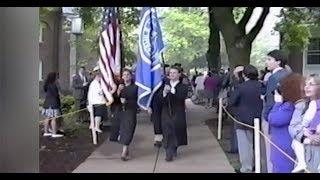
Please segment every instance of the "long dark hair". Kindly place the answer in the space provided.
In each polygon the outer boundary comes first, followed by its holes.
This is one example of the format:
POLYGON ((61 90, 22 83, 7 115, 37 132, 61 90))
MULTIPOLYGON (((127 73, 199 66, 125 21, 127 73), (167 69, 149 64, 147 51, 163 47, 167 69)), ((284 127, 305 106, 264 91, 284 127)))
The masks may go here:
POLYGON ((47 75, 44 85, 44 91, 47 92, 48 86, 49 85, 55 83, 57 79, 57 73, 55 72, 51 72, 47 75))

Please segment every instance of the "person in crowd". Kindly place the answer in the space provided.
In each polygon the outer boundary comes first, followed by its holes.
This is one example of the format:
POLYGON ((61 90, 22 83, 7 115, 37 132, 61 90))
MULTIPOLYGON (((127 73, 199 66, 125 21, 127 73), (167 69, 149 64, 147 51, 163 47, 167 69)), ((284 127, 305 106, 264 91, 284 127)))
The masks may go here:
MULTIPOLYGON (((262 90, 262 94, 264 98, 264 107, 262 113, 262 124, 261 122, 263 134, 264 132, 269 138, 269 132, 268 117, 269 113, 273 106, 275 102, 274 101, 274 91, 277 87, 277 85, 280 81, 282 79, 288 75, 289 73, 284 68, 287 62, 287 58, 286 56, 282 51, 278 50, 275 50, 271 51, 267 54, 266 63, 267 68, 272 72, 272 74, 269 78, 265 88, 262 90)), ((262 167, 261 165, 262 172, 272 172, 272 164, 270 158, 270 143, 262 139, 264 142, 261 143, 262 157, 261 159, 262 163, 262 167)))
POLYGON ((320 77, 316 75, 311 75, 306 79, 306 83, 304 89, 306 98, 307 98, 306 108, 303 109, 301 108, 297 110, 297 115, 292 118, 289 128, 290 134, 294 139, 292 143, 292 146, 295 151, 297 158, 298 163, 292 172, 301 172, 306 169, 310 170, 312 172, 320 172, 320 149, 319 145, 320 141, 320 125, 319 127, 320 119, 320 77))
POLYGON ((120 142, 123 146, 123 148, 121 156, 121 160, 126 161, 130 159, 129 154, 129 145, 131 144, 134 134, 136 126, 137 120, 137 110, 138 106, 137 104, 138 92, 138 88, 132 80, 132 72, 128 69, 124 69, 122 73, 122 77, 124 84, 120 84, 118 88, 117 93, 120 97, 120 100, 122 104, 122 109, 120 113, 120 142))
POLYGON ((207 76, 204 82, 204 93, 205 97, 207 100, 205 107, 208 108, 214 107, 213 106, 213 101, 216 95, 217 87, 218 89, 218 84, 219 82, 217 78, 211 77, 213 76, 212 72, 208 72, 208 78, 207 76))
POLYGON ((195 88, 197 100, 197 103, 199 103, 203 102, 204 94, 204 81, 206 77, 206 74, 199 73, 199 75, 200 76, 196 77, 195 82, 196 86, 195 88))
POLYGON ((100 128, 101 123, 103 118, 107 112, 108 111, 107 106, 109 106, 113 103, 113 99, 112 94, 108 92, 106 95, 103 91, 101 85, 101 81, 102 79, 101 74, 98 66, 93 69, 94 80, 93 78, 93 80, 90 84, 88 92, 88 98, 87 96, 88 102, 88 106, 89 112, 91 112, 93 116, 93 121, 90 121, 89 129, 90 127, 90 129, 94 128, 96 132, 102 133, 102 131, 100 128))
MULTIPOLYGON (((85 71, 85 67, 81 66, 77 74, 73 76, 72 85, 73 89, 74 87, 73 95, 75 99, 75 109, 78 110, 85 108, 86 108, 87 104, 87 96, 89 85, 89 79, 86 74, 85 71)), ((88 119, 86 112, 82 111, 82 112, 76 114, 76 121, 77 123, 81 123, 88 119)))
MULTIPOLYGON (((301 87, 303 83, 303 78, 299 74, 291 73, 280 81, 279 87, 274 91, 274 99, 275 103, 273 107, 268 116, 268 119, 270 130, 271 141, 274 143, 293 159, 295 158, 295 154, 291 146, 293 140, 289 133, 289 127, 293 114, 295 110, 295 104, 298 100, 302 98, 301 87)), ((294 162, 287 157, 283 154, 275 147, 271 145, 271 153, 270 155, 273 168, 272 173, 288 173, 292 171, 294 167, 294 162)))
MULTIPOLYGON (((241 122, 253 126, 254 122, 254 118, 260 118, 263 106, 262 101, 260 98, 260 93, 261 85, 258 80, 258 71, 255 67, 251 65, 244 66, 243 74, 244 82, 240 84, 232 93, 229 99, 228 105, 233 106, 237 108, 237 110, 234 114, 235 118, 241 122)), ((244 173, 252 172, 253 168, 253 130, 245 126, 236 123, 236 131, 239 153, 239 157, 241 165, 239 172, 244 173)))
POLYGON ((181 68, 175 66, 171 66, 169 77, 170 81, 165 84, 162 90, 162 117, 161 115, 162 126, 163 140, 162 144, 166 151, 166 156, 165 160, 169 162, 173 160, 173 158, 177 156, 177 150, 179 146, 187 145, 188 143, 187 134, 186 113, 185 100, 188 94, 188 87, 179 80, 181 75, 181 68))
MULTIPOLYGON (((230 73, 230 81, 229 85, 230 87, 228 93, 227 91, 227 96, 229 99, 232 93, 240 84, 244 82, 243 74, 242 72, 244 68, 243 66, 239 65, 237 65, 234 69, 232 73, 231 75, 230 73)), ((232 124, 230 131, 231 132, 230 145, 230 150, 227 152, 230 153, 238 153, 238 145, 236 131, 236 123, 231 120, 229 116, 228 115, 228 120, 232 121, 233 126, 232 124)), ((233 116, 237 109, 238 108, 228 105, 228 110, 233 116)))
POLYGON ((57 78, 57 73, 53 72, 52 72, 48 74, 44 84, 45 99, 42 111, 42 115, 46 118, 44 122, 44 132, 43 136, 47 137, 49 136, 53 138, 56 138, 63 137, 63 134, 58 134, 58 130, 57 119, 61 114, 61 104, 59 92, 56 82, 57 78), (52 130, 52 132, 49 132, 49 131, 50 126, 52 130))

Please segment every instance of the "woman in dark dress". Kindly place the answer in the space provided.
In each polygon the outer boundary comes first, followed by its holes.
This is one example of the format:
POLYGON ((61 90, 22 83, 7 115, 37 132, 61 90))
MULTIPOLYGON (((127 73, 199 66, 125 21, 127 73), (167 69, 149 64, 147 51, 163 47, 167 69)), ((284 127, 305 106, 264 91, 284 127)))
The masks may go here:
POLYGON ((61 105, 58 87, 56 83, 57 81, 57 73, 53 72, 52 72, 47 75, 47 77, 44 86, 44 92, 46 93, 43 107, 42 114, 46 119, 45 118, 44 128, 44 132, 43 136, 48 137, 46 136, 50 136, 54 138, 63 137, 63 135, 57 133, 58 131, 57 119, 55 118, 61 115, 61 105), (52 132, 48 132, 50 127, 52 128, 52 132))
POLYGON ((120 143, 123 144, 123 148, 121 156, 121 160, 125 161, 129 160, 129 150, 128 148, 133 138, 134 133, 135 131, 137 120, 137 100, 138 88, 134 83, 132 80, 132 73, 129 69, 124 69, 122 75, 122 79, 124 80, 124 84, 120 84, 117 93, 119 94, 121 103, 122 103, 122 108, 120 112, 120 143))
POLYGON ((166 84, 163 89, 162 100, 163 104, 162 113, 162 124, 163 142, 163 146, 166 150, 166 156, 165 161, 172 161, 174 156, 177 156, 177 148, 183 145, 187 145, 187 128, 186 121, 185 100, 188 94, 188 87, 179 80, 180 74, 181 76, 181 71, 179 67, 171 66, 169 77, 170 81, 166 84))

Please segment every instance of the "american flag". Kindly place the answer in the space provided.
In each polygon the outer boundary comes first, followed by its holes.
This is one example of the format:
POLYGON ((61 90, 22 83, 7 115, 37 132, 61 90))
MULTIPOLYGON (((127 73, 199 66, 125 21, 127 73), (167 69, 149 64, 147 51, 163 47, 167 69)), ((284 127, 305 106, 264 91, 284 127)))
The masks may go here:
POLYGON ((100 57, 99 58, 99 65, 103 80, 101 82, 102 88, 105 94, 111 91, 113 94, 117 87, 117 86, 114 80, 114 76, 120 76, 121 64, 121 39, 120 24, 117 13, 117 9, 114 7, 105 8, 103 16, 103 25, 101 34, 99 40, 100 57))

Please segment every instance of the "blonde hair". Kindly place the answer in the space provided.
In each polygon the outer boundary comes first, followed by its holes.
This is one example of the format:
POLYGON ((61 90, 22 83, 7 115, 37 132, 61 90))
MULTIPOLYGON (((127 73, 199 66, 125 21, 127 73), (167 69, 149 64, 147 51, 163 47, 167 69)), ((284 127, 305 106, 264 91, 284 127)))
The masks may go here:
POLYGON ((316 83, 314 84, 320 85, 320 76, 317 74, 312 74, 308 76, 306 80, 307 81, 312 80, 316 83))
POLYGON ((320 76, 317 74, 312 74, 308 76, 306 80, 306 82, 311 80, 314 81, 315 84, 319 86, 319 88, 317 90, 316 95, 319 100, 320 96, 320 76))

